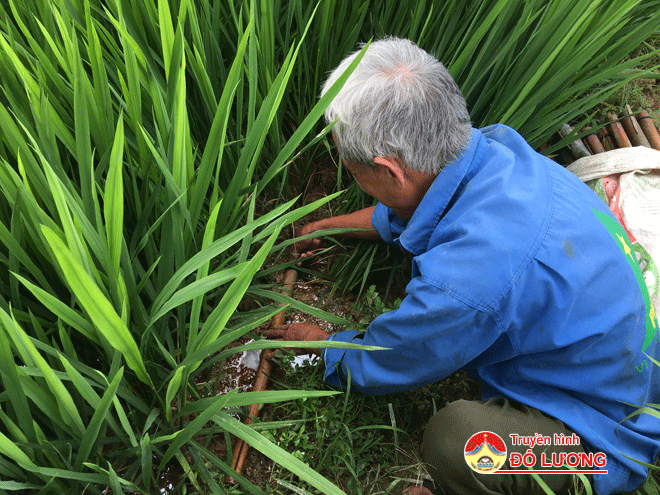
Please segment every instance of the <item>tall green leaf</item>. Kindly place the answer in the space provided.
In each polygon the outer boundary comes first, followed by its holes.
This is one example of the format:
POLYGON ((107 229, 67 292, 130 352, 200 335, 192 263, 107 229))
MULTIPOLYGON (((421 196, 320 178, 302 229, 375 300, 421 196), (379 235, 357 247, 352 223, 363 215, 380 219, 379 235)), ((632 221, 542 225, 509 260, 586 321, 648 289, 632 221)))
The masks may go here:
POLYGON ((42 231, 55 255, 72 292, 76 295, 81 305, 89 315, 100 335, 104 337, 114 348, 120 351, 126 360, 127 364, 136 374, 141 381, 153 387, 152 381, 148 374, 136 343, 125 324, 95 283, 80 264, 75 260, 70 251, 59 237, 52 230, 44 226, 42 231))

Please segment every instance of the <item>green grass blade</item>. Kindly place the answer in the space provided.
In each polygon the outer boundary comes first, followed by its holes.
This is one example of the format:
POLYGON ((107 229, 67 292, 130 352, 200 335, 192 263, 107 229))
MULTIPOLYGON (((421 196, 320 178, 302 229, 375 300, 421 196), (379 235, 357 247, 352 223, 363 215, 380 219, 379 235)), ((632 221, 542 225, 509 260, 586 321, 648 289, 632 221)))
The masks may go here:
POLYGON ((81 305, 90 316, 96 328, 114 348, 120 351, 126 360, 127 365, 133 370, 141 381, 153 387, 136 343, 125 324, 96 284, 86 272, 83 267, 78 264, 60 238, 51 230, 44 226, 42 231, 55 255, 72 292, 76 295, 81 305))
POLYGON ((104 64, 103 53, 95 22, 92 18, 90 2, 84 2, 86 27, 86 31, 88 36, 88 55, 91 67, 95 93, 94 97, 99 109, 98 117, 94 124, 98 127, 98 131, 95 135, 102 150, 109 149, 111 145, 111 126, 113 111, 110 94, 110 86, 107 73, 104 64))
POLYGON ((192 283, 176 292, 158 311, 152 318, 148 326, 150 327, 160 318, 173 309, 187 302, 207 293, 212 290, 235 279, 246 267, 247 263, 240 263, 229 268, 205 277, 192 283))
POLYGON ((190 209, 192 221, 196 223, 202 208, 203 202, 213 174, 213 167, 216 162, 219 168, 222 162, 223 152, 226 142, 226 133, 229 120, 231 116, 231 110, 237 88, 244 55, 248 40, 252 27, 253 19, 251 19, 239 42, 236 53, 226 80, 224 86, 211 127, 198 172, 198 176, 191 195, 190 209))
MULTIPOLYGON (((37 439, 32 416, 25 392, 21 388, 18 374, 17 365, 11 352, 10 344, 5 333, 8 329, 0 330, 0 373, 5 391, 7 392, 18 422, 23 432, 32 443, 37 443, 37 439)), ((9 317, 1 308, 0 310, 3 314, 2 320, 9 322, 9 317)))
POLYGON ((516 98, 507 111, 500 119, 500 121, 506 123, 507 121, 518 108, 524 99, 527 98, 535 84, 545 75, 545 71, 552 63, 570 39, 571 35, 576 32, 591 14, 598 5, 593 2, 584 14, 572 24, 572 27, 565 37, 556 45, 550 55, 544 59, 539 69, 529 78, 524 86, 519 92, 516 98))
POLYGON ((77 151, 77 159, 79 164, 80 176, 80 186, 84 209, 88 219, 95 223, 96 219, 95 187, 93 173, 93 166, 92 151, 90 139, 90 130, 88 110, 84 85, 86 78, 82 77, 83 73, 82 63, 75 65, 76 69, 74 96, 75 134, 77 151))
POLYGON ((165 71, 165 74, 169 74, 175 35, 174 34, 174 28, 172 22, 172 17, 168 0, 158 0, 158 23, 160 30, 161 44, 163 55, 163 63, 165 71))
POLYGON ((293 151, 300 143, 305 136, 308 135, 314 125, 319 119, 329 104, 339 92, 346 81, 355 69, 368 49, 369 44, 366 45, 355 59, 338 79, 319 100, 282 149, 273 163, 269 168, 260 182, 257 191, 257 195, 261 192, 265 186, 280 170, 293 151))
POLYGON ((67 243, 70 247, 72 253, 75 257, 76 261, 83 265, 91 273, 91 268, 88 259, 88 255, 85 250, 81 237, 71 215, 65 194, 63 185, 48 163, 44 159, 43 163, 46 174, 57 209, 67 243))
MULTIPOLYGON (((36 101, 40 101, 41 90, 37 81, 25 66, 16 52, 8 43, 3 36, 0 36, 0 48, 6 55, 24 84, 28 92, 36 101)), ((59 137, 71 152, 75 152, 75 140, 66 124, 62 120, 58 113, 52 110, 52 103, 48 102, 49 113, 52 120, 52 125, 59 137)))
MULTIPOLYGON (((62 354, 58 354, 61 362, 70 380, 80 395, 91 407, 94 411, 99 406, 101 399, 92 386, 92 383, 96 384, 89 376, 86 378, 70 363, 68 358, 62 354)), ((112 416, 108 415, 106 420, 111 428, 122 441, 127 442, 128 438, 112 416)), ((100 372, 94 371, 100 375, 100 372)))
MULTIPOLYGON (((247 225, 235 230, 229 234, 216 240, 206 248, 191 257, 186 263, 182 265, 167 283, 163 287, 153 304, 154 313, 160 310, 164 301, 170 298, 186 277, 212 259, 226 251, 234 245, 241 241, 247 234, 267 223, 272 222, 277 218, 293 204, 296 200, 292 200, 276 208, 267 214, 255 220, 251 225, 247 225)), ((273 230, 269 230, 267 235, 271 234, 273 230)))
POLYGON ((28 456, 7 437, 0 431, 0 453, 1 453, 21 466, 31 468, 36 468, 36 466, 28 456))
MULTIPOLYGON (((262 404, 283 402, 315 397, 324 397, 338 394, 341 392, 329 391, 282 390, 273 391, 268 390, 260 392, 243 392, 232 395, 228 400, 225 407, 235 407, 248 406, 254 404, 262 404)), ((204 398, 188 404, 178 412, 179 417, 190 414, 202 412, 214 403, 217 399, 213 397, 211 398, 204 398)))
POLYGON ((105 421, 120 383, 123 378, 123 368, 121 368, 109 385, 103 396, 98 404, 83 436, 80 444, 80 448, 76 457, 74 468, 77 472, 81 470, 83 462, 87 460, 97 442, 99 433, 102 425, 105 421))
POLYGON ((24 249, 20 242, 18 242, 2 222, 0 222, 0 240, 5 246, 10 254, 16 257, 17 259, 38 282, 48 289, 53 290, 48 282, 41 269, 40 270, 24 249))
POLYGON ((172 415, 172 409, 171 404, 174 397, 180 388, 183 376, 186 368, 185 365, 177 368, 173 376, 168 385, 166 393, 165 408, 165 415, 167 422, 171 421, 172 415))
POLYGON ((118 121, 115 137, 111 153, 104 197, 104 211, 107 239, 111 264, 114 274, 119 274, 119 269, 123 237, 124 196, 123 179, 123 164, 124 132, 123 115, 120 114, 118 121))
POLYGON ((350 321, 344 318, 327 312, 323 310, 309 305, 279 292, 264 290, 257 287, 251 287, 248 291, 249 293, 288 305, 292 308, 299 310, 305 313, 337 325, 351 325, 350 321))
MULTIPOLYGON (((194 299, 190 318, 190 327, 188 336, 189 342, 193 342, 197 338, 204 296, 200 295, 194 299)), ((202 250, 207 248, 213 241, 217 226, 217 217, 222 200, 220 200, 211 211, 204 232, 202 243, 202 250)), ((198 281, 204 278, 208 275, 210 264, 210 260, 197 270, 196 280, 198 281)))
POLYGON ((179 450, 185 443, 189 441, 202 429, 204 425, 214 417, 222 408, 226 407, 227 402, 236 391, 233 391, 228 394, 215 398, 213 403, 196 418, 186 425, 184 429, 177 432, 176 435, 172 440, 161 460, 158 470, 160 473, 167 463, 179 450))
POLYGON ((254 276, 264 262, 278 235, 282 226, 280 224, 247 265, 242 273, 238 276, 227 290, 218 305, 219 311, 214 311, 202 328, 198 337, 193 346, 194 350, 209 344, 216 339, 224 329, 226 324, 238 305, 254 276))
POLYGON ((189 348, 184 359, 179 366, 191 366, 195 363, 200 362, 212 356, 216 355, 219 351, 251 330, 259 326, 272 319, 273 316, 283 309, 278 307, 266 313, 256 320, 251 320, 236 328, 223 332, 217 339, 207 346, 200 347, 193 351, 189 348))
POLYGON ((21 354, 30 356, 30 360, 35 363, 42 373, 49 388, 53 396, 57 402, 58 412, 64 423, 71 429, 74 434, 82 435, 84 431, 84 426, 82 420, 71 395, 62 382, 48 363, 41 355, 22 328, 16 323, 15 319, 10 317, 5 312, 0 310, 0 319, 5 329, 11 337, 16 347, 23 349, 21 354))
POLYGON ((269 441, 264 437, 239 421, 233 418, 226 413, 221 412, 213 417, 213 421, 220 426, 246 442, 252 447, 292 472, 302 480, 310 484, 325 494, 332 495, 342 495, 345 493, 316 472, 307 465, 286 451, 269 441))
POLYGON ((93 342, 99 344, 99 339, 95 332, 93 325, 88 322, 85 318, 65 304, 58 298, 31 283, 24 278, 17 274, 13 275, 49 310, 63 321, 78 331, 87 338, 93 342))
POLYGON ((470 36, 463 40, 468 42, 460 52, 457 58, 448 68, 448 69, 456 79, 459 79, 462 71, 463 71, 467 64, 468 57, 474 53, 476 47, 483 37, 487 30, 496 19, 501 10, 505 7, 509 0, 499 0, 495 6, 490 10, 486 18, 482 21, 477 29, 474 33, 470 33, 470 36))

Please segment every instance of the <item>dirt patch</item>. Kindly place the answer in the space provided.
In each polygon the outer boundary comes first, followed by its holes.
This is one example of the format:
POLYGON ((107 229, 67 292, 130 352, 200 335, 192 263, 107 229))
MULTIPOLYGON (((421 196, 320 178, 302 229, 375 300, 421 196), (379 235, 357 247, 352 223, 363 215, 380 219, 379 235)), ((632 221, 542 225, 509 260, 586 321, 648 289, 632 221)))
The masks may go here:
POLYGON ((649 107, 648 112, 653 119, 656 126, 660 128, 660 80, 656 79, 646 79, 644 80, 639 80, 637 83, 649 107))

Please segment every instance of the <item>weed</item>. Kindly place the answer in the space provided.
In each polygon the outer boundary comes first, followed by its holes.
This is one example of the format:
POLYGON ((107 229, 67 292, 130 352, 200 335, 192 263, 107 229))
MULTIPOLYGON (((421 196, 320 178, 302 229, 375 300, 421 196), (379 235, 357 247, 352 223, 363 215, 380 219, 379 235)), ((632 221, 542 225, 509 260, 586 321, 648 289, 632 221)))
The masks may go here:
POLYGON ((364 295, 364 302, 357 301, 354 307, 355 311, 362 316, 358 322, 362 326, 370 324, 376 317, 383 313, 393 310, 398 309, 401 303, 401 298, 396 299, 390 303, 383 301, 377 291, 375 285, 371 285, 364 295))

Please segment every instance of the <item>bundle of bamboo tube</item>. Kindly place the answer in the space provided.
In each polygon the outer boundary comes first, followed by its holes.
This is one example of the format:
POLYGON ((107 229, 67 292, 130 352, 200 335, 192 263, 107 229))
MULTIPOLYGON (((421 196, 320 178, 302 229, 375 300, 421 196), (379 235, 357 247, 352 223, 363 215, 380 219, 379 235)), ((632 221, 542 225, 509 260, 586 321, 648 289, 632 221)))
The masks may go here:
MULTIPOLYGON (((568 146, 568 150, 564 152, 564 156, 569 155, 569 161, 615 149, 634 146, 643 146, 660 150, 660 135, 652 119, 647 111, 642 111, 635 114, 628 104, 626 114, 620 117, 613 113, 607 113, 608 124, 596 132, 591 133, 568 146)), ((566 123, 558 132, 564 137, 574 131, 566 123)), ((585 131, 591 130, 587 127, 585 131)))

